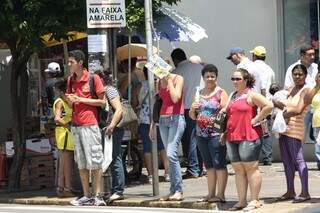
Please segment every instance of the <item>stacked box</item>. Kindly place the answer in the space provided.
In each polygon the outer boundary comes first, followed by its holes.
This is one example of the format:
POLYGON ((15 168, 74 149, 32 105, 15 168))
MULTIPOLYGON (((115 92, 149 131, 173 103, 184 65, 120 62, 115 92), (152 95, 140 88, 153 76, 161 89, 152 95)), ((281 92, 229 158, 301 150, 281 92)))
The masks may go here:
POLYGON ((48 155, 44 156, 39 156, 29 157, 25 159, 22 170, 21 175, 21 187, 27 189, 33 189, 50 188, 54 187, 55 184, 54 159, 52 155, 48 155))

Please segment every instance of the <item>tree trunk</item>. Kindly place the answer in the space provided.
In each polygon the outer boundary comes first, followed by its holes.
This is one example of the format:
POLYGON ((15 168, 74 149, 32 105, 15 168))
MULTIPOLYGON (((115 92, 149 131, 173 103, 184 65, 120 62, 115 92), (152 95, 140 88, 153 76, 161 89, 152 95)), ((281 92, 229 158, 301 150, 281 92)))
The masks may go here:
POLYGON ((24 53, 17 53, 11 50, 12 56, 11 84, 11 98, 12 118, 13 124, 12 122, 13 135, 14 151, 13 162, 10 169, 9 174, 9 191, 16 191, 20 189, 20 179, 23 162, 25 154, 25 143, 26 139, 25 132, 25 120, 27 108, 28 92, 28 84, 27 61, 30 56, 24 53))

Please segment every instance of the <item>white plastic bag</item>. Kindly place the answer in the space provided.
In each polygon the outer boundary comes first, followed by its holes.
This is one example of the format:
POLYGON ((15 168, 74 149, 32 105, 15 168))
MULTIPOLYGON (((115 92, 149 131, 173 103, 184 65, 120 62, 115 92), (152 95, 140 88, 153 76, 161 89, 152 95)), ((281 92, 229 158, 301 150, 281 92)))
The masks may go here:
POLYGON ((316 141, 317 145, 320 145, 320 131, 316 137, 316 141))
POLYGON ((279 111, 276 115, 276 116, 273 123, 272 130, 275 133, 284 133, 286 131, 287 127, 285 120, 283 116, 283 111, 279 111))
POLYGON ((105 134, 104 139, 104 159, 102 165, 102 169, 103 173, 107 170, 112 161, 112 152, 113 148, 112 141, 112 135, 109 139, 108 135, 105 134))

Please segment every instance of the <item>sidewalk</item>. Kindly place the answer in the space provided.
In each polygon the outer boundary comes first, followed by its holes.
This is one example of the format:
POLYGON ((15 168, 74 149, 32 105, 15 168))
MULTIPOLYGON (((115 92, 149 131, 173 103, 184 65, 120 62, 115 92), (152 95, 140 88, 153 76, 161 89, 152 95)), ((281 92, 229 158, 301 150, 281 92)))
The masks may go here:
MULTIPOLYGON (((125 200, 116 201, 111 205, 118 206, 161 207, 182 208, 204 209, 225 210, 234 205, 237 199, 234 176, 230 166, 227 166, 230 172, 226 192, 227 203, 223 204, 212 204, 197 202, 198 199, 207 194, 207 186, 205 177, 183 180, 183 187, 185 200, 181 202, 162 202, 157 200, 157 197, 152 197, 152 184, 141 184, 141 182, 134 182, 125 188, 125 200)), ((283 202, 274 202, 275 198, 283 194, 286 189, 286 184, 282 164, 276 163, 271 166, 261 166, 263 181, 260 196, 263 206, 254 212, 293 212, 298 211, 309 212, 305 209, 318 209, 320 213, 320 171, 317 170, 316 163, 308 163, 309 171, 309 186, 312 199, 304 203, 293 204, 289 201, 283 202)), ((0 203, 32 204, 51 205, 70 205, 69 202, 74 198, 65 198, 61 199, 57 198, 53 189, 51 190, 45 190, 21 192, 17 193, 5 193, 0 191, 0 203)), ((159 186, 160 192, 160 196, 167 195, 170 183, 160 182, 159 186)), ((295 182, 297 191, 295 193, 300 194, 300 183, 297 173, 295 182)), ((159 171, 159 175, 163 175, 163 171, 159 171)))

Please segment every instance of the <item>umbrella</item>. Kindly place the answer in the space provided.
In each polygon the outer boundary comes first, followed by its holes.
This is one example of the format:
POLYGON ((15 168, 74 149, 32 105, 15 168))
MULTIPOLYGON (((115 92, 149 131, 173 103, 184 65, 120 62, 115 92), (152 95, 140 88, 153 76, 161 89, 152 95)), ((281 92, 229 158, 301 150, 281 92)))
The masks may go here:
MULTIPOLYGON (((131 44, 127 44, 123 46, 117 48, 117 55, 118 61, 121 61, 126 59, 131 58, 142 56, 146 57, 147 55, 147 49, 146 44, 132 43, 131 44), (129 56, 130 54, 130 58, 129 56)), ((157 54, 158 50, 156 47, 153 47, 153 52, 157 54)))
POLYGON ((194 22, 187 16, 170 7, 163 6, 158 10, 164 15, 154 21, 154 30, 157 37, 161 39, 167 39, 170 41, 189 41, 189 39, 194 40, 192 41, 197 42, 204 38, 209 38, 205 31, 206 30, 194 22))

